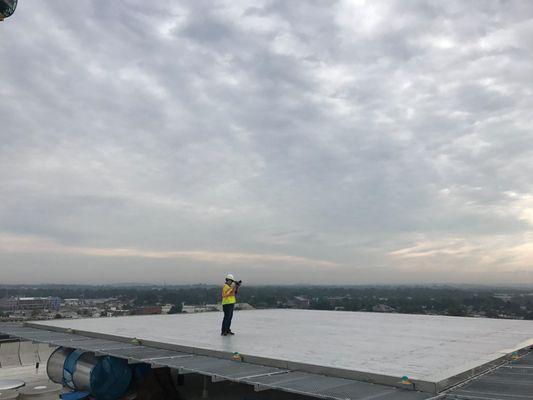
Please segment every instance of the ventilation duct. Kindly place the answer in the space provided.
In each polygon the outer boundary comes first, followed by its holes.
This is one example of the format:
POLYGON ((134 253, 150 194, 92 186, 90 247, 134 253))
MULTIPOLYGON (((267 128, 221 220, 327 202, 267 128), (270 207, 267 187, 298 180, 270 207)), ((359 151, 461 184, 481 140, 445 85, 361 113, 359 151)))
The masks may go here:
POLYGON ((93 353, 80 350, 74 350, 60 347, 53 352, 48 361, 47 368, 47 372, 49 377, 53 382, 61 384, 75 390, 90 393, 99 400, 115 400, 122 396, 129 388, 132 378, 132 371, 126 360, 108 356, 100 357, 96 357, 93 353))

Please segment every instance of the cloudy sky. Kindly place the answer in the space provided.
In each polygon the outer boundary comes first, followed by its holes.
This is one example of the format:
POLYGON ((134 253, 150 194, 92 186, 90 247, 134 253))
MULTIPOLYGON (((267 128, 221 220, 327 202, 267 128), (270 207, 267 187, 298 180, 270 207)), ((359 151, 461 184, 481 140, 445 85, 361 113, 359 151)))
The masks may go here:
POLYGON ((85 1, 21 0, 15 15, 0 24, 0 282, 52 282, 107 283, 120 282, 213 283, 230 270, 249 283, 422 283, 426 282, 533 283, 533 3, 527 0, 501 1, 339 1, 85 1))

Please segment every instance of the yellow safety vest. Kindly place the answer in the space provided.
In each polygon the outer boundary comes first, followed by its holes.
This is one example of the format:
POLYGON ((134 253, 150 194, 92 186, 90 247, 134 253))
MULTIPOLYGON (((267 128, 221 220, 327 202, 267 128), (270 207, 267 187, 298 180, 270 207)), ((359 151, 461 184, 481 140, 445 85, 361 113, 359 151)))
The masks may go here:
POLYGON ((231 304, 235 304, 236 302, 235 292, 235 288, 227 284, 224 284, 222 291, 222 305, 231 304))

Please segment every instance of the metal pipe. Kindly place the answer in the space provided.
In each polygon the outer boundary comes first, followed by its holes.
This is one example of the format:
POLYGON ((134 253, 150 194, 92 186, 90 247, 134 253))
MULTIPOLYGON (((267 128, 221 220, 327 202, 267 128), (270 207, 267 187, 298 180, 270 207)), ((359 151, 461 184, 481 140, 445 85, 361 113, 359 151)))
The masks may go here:
POLYGON ((208 384, 208 378, 209 377, 205 376, 203 378, 203 384, 202 399, 208 399, 208 388, 207 390, 208 384))
POLYGON ((91 374, 94 368, 97 364, 98 360, 93 353, 84 353, 78 360, 76 364, 76 369, 73 375, 73 381, 74 385, 78 390, 87 392, 91 392, 91 374))
POLYGON ((75 350, 61 347, 56 349, 50 356, 48 360, 46 369, 48 377, 54 382, 59 384, 63 384, 64 370, 64 365, 65 361, 70 354, 75 350))

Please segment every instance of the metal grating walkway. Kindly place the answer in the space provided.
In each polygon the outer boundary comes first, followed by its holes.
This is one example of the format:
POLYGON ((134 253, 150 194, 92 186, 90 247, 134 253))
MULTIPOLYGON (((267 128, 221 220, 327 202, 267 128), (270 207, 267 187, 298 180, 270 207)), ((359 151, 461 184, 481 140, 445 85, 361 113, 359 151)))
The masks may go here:
POLYGON ((450 391, 445 398, 447 400, 455 399, 494 400, 533 400, 533 353, 529 353, 518 360, 513 361, 490 372, 482 375, 450 391))
POLYGON ((144 362, 156 367, 167 367, 178 370, 181 374, 196 373, 210 377, 215 382, 226 380, 253 385, 256 391, 269 390, 277 390, 324 399, 339 400, 427 400, 431 395, 425 393, 346 379, 293 371, 226 359, 199 355, 154 347, 143 346, 123 341, 94 338, 73 333, 52 331, 15 324, 0 324, 0 332, 16 338, 58 346, 62 346, 94 352, 98 355, 109 355, 125 359, 132 363, 144 362))
POLYGON ((375 385, 367 383, 345 379, 294 371, 281 375, 266 376, 244 379, 245 383, 254 385, 256 390, 275 389, 297 394, 303 394, 308 396, 331 399, 343 399, 362 400, 366 399, 385 400, 398 400, 427 399, 432 396, 426 393, 402 390, 382 385, 375 385))

